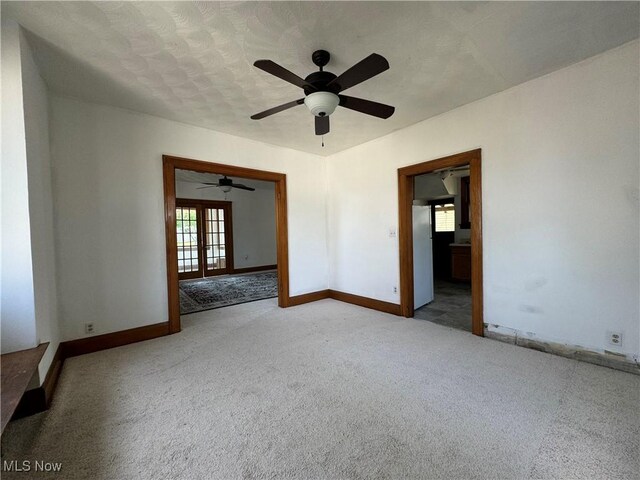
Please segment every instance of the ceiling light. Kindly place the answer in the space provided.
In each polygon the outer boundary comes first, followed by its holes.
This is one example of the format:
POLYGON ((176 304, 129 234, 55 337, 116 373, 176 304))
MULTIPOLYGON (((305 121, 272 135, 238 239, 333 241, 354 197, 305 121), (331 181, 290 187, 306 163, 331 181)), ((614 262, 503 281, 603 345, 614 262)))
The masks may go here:
POLYGON ((304 100, 305 104, 314 116, 321 117, 332 115, 339 103, 339 96, 333 93, 324 91, 310 93, 304 100))

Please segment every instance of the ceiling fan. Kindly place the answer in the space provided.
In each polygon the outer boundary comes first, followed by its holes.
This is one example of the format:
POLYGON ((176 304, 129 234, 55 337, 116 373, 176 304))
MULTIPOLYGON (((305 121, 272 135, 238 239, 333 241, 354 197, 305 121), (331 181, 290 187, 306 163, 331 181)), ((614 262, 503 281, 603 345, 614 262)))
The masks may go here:
POLYGON ((303 89, 306 97, 271 108, 250 117, 251 119, 258 120, 304 103, 315 117, 315 135, 325 135, 330 131, 329 117, 339 105, 343 107, 380 118, 389 118, 395 111, 395 107, 363 99, 342 95, 341 92, 365 81, 389 69, 389 64, 383 56, 373 53, 338 76, 323 69, 330 59, 330 53, 324 50, 317 50, 312 55, 312 62, 319 67, 319 71, 312 73, 303 79, 281 66, 270 60, 256 60, 254 66, 303 89))
POLYGON ((217 183, 201 182, 207 186, 202 187, 198 187, 198 189, 208 188, 215 187, 219 187, 223 192, 227 193, 233 188, 251 191, 255 191, 255 188, 249 187, 243 184, 233 183, 232 179, 226 177, 226 175, 219 179, 217 183))

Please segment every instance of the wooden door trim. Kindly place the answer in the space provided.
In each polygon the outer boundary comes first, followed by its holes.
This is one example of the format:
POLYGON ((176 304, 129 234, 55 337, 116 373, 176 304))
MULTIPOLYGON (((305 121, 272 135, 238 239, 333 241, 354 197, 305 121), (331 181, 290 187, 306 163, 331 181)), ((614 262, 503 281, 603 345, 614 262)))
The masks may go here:
POLYGON ((180 331, 179 290, 177 262, 176 215, 175 169, 182 169, 205 173, 215 173, 240 178, 275 182, 275 199, 278 287, 278 306, 285 308, 290 306, 289 285, 288 234, 286 174, 196 160, 168 155, 163 155, 163 178, 165 221, 168 304, 168 317, 169 333, 176 333, 180 331))
POLYGON ((414 317, 413 254, 412 227, 412 208, 414 192, 414 176, 429 173, 444 168, 452 168, 466 165, 470 166, 470 182, 471 234, 472 294, 472 331, 475 335, 484 336, 483 307, 483 275, 482 252, 482 207, 481 174, 481 149, 461 153, 397 169, 398 170, 399 226, 398 230, 399 244, 400 276, 400 304, 401 314, 406 317, 414 317))

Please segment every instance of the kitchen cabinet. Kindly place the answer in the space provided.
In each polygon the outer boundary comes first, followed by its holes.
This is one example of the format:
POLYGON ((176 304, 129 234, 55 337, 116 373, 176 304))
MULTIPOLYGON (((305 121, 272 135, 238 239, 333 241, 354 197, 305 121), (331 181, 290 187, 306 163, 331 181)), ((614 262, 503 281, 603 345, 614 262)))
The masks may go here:
POLYGON ((451 254, 451 274, 452 280, 458 281, 469 282, 471 281, 471 244, 450 244, 451 254))

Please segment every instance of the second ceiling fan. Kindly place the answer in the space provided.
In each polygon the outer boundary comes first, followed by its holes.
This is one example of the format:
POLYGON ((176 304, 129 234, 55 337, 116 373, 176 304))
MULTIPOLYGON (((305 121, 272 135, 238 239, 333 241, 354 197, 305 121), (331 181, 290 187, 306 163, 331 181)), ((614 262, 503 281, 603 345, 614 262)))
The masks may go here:
POLYGON ((223 192, 227 193, 233 188, 251 191, 255 191, 255 188, 246 186, 246 185, 235 183, 225 175, 221 178, 219 178, 217 183, 205 182, 201 182, 207 186, 202 187, 198 187, 198 189, 216 187, 220 188, 223 192))
POLYGON ((334 111, 338 105, 362 113, 385 119, 390 117, 395 111, 394 107, 364 99, 342 95, 341 92, 365 81, 389 69, 389 64, 385 58, 375 53, 367 57, 338 76, 322 69, 329 63, 330 53, 324 50, 317 50, 312 55, 312 62, 319 67, 319 71, 312 73, 303 79, 290 71, 270 60, 259 60, 255 62, 254 66, 303 89, 306 97, 271 108, 250 117, 255 120, 261 119, 304 103, 315 117, 315 135, 324 135, 330 131, 329 117, 334 111))

